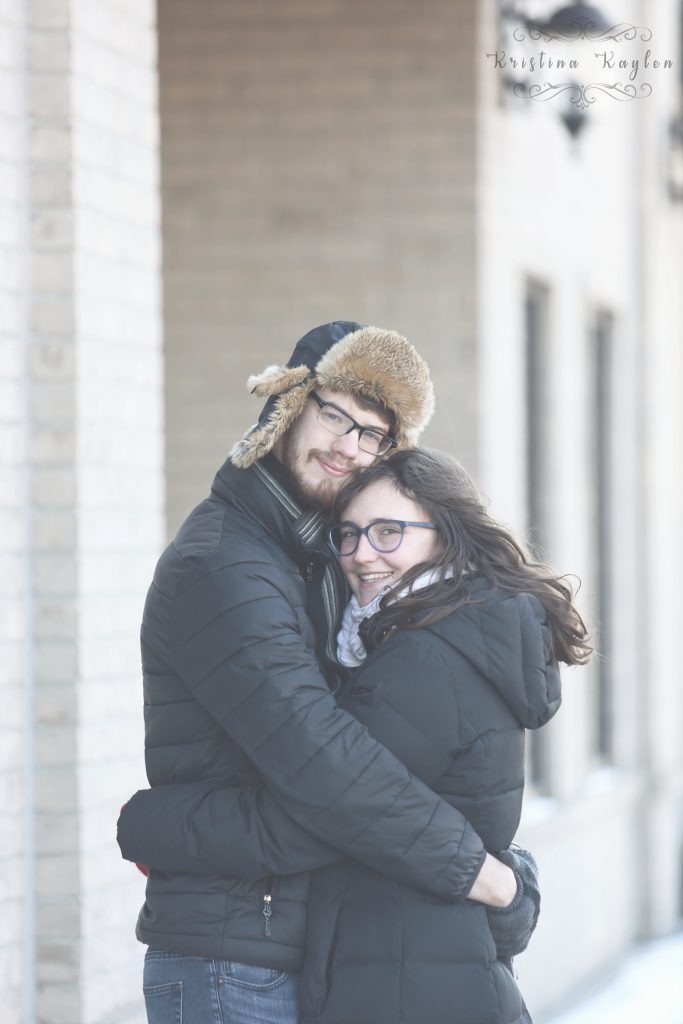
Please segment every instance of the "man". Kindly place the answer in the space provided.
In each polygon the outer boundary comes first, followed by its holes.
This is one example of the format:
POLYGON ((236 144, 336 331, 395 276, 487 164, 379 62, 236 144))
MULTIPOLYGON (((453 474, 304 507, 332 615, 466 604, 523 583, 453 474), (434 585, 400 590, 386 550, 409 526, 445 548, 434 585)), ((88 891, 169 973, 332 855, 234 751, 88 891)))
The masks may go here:
POLYGON ((124 810, 118 829, 123 855, 153 865, 136 933, 150 948, 145 965, 145 997, 152 1024, 179 1020, 181 1001, 183 1024, 216 1020, 296 1023, 296 979, 303 957, 307 871, 347 854, 390 876, 448 900, 466 896, 505 907, 518 890, 514 873, 489 855, 461 813, 439 799, 333 701, 339 672, 334 643, 345 592, 340 573, 323 540, 324 511, 343 482, 395 447, 415 444, 433 412, 433 390, 426 364, 406 340, 395 333, 340 320, 314 329, 299 341, 286 367, 271 367, 248 382, 253 392, 268 399, 257 423, 235 447, 214 481, 211 495, 193 511, 159 561, 145 607, 141 635, 144 676, 147 772, 153 789, 137 794, 124 810))

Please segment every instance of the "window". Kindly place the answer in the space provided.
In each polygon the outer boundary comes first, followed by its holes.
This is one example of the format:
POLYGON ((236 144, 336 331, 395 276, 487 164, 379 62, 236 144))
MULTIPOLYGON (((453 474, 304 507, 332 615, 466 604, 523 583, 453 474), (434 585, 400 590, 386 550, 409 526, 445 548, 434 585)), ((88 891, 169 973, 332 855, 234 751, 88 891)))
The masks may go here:
MULTIPOLYGON (((526 418, 526 479, 527 539, 534 556, 542 560, 547 557, 548 537, 548 500, 550 453, 549 408, 549 328, 550 292, 546 284, 530 278, 526 283, 525 306, 526 418)), ((547 737, 543 731, 528 734, 528 778, 537 793, 549 793, 551 772, 547 737)))
POLYGON ((548 429, 549 376, 548 369, 549 288, 538 281, 528 280, 525 301, 526 368, 526 409, 527 421, 526 482, 528 539, 535 553, 542 557, 547 544, 548 521, 547 506, 549 460, 548 429))
POLYGON ((592 407, 594 411, 592 457, 592 489, 594 498, 593 535, 596 593, 596 639, 599 655, 595 661, 595 727, 593 747, 600 760, 611 760, 613 754, 612 717, 611 637, 612 629, 610 523, 614 512, 611 487, 612 467, 612 356, 614 325, 613 316, 605 310, 598 310, 594 317, 591 332, 591 348, 593 363, 593 398, 592 407))

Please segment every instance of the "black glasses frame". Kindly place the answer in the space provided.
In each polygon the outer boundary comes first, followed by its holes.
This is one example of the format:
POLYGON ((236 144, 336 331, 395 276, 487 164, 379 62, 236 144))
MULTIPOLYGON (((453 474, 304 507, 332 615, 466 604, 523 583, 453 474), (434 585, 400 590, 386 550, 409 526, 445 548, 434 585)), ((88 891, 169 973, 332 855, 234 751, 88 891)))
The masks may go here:
POLYGON ((322 400, 313 390, 309 396, 319 405, 319 414, 325 406, 332 408, 351 422, 350 426, 345 430, 338 432, 334 430, 327 424, 318 420, 324 428, 337 436, 344 436, 355 430, 359 431, 358 445, 360 449, 367 453, 379 456, 384 454, 392 448, 397 446, 397 442, 394 438, 380 430, 359 424, 349 414, 334 403, 322 400), (380 438, 377 450, 371 450, 364 447, 362 442, 364 433, 375 435, 380 438))
POLYGON ((374 520, 365 527, 359 527, 355 523, 348 521, 333 524, 328 531, 328 539, 337 557, 344 557, 354 554, 358 548, 361 536, 365 535, 371 547, 379 553, 390 553, 398 549, 403 541, 406 527, 411 526, 430 529, 437 529, 436 523, 428 521, 409 521, 383 518, 374 520), (373 542, 369 531, 378 524, 386 524, 400 527, 400 535, 396 544, 390 548, 380 548, 373 542), (333 538, 334 531, 341 529, 342 527, 353 529, 356 535, 355 543, 352 549, 347 551, 341 551, 333 538))

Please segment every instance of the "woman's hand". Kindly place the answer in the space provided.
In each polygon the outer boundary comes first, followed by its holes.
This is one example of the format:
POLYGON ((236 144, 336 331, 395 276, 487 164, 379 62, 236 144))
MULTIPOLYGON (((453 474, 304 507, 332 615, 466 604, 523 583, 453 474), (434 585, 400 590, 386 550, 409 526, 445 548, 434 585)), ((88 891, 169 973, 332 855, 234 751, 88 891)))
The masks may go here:
POLYGON ((488 906, 504 908, 509 906, 515 898, 517 891, 517 881, 513 870, 491 855, 487 853, 482 866, 468 895, 469 899, 482 903, 488 906))
POLYGON ((511 904, 505 908, 487 907, 487 914, 490 930, 496 946, 498 958, 511 967, 512 959, 526 949, 538 922, 541 898, 538 877, 538 868, 532 853, 516 845, 495 855, 513 870, 517 881, 517 894, 511 904))

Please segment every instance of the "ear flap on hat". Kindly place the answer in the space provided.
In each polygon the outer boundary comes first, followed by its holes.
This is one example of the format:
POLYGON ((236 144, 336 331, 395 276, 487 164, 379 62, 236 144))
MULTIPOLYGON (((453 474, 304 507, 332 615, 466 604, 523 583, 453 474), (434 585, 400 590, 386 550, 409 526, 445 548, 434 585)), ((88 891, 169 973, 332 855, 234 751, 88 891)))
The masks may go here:
POLYGON ((278 395, 299 384, 304 382, 311 372, 307 366, 303 365, 290 368, 286 366, 271 365, 259 374, 250 376, 247 381, 247 388, 250 393, 263 397, 278 395))
POLYGON ((266 406, 266 417, 261 420, 239 441, 231 448, 230 457, 233 464, 239 468, 246 469, 254 462, 268 454, 304 409, 308 397, 314 386, 314 382, 307 367, 302 366, 290 369, 277 367, 270 367, 261 374, 249 378, 248 385, 252 392, 273 399, 266 406), (285 389, 281 385, 283 376, 288 380, 285 389), (284 374, 274 374, 274 370, 284 370, 284 374))

